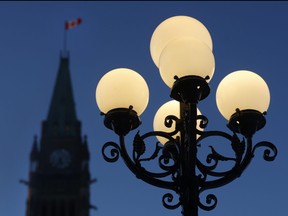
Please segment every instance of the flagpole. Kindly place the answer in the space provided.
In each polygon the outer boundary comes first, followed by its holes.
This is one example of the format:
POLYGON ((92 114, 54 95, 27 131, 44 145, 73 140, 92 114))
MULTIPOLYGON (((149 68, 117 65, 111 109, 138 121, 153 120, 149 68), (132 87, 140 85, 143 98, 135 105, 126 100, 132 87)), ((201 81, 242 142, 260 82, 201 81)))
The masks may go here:
POLYGON ((67 23, 67 20, 64 25, 64 39, 63 43, 64 41, 63 47, 64 45, 63 50, 63 54, 66 55, 67 53, 67 25, 66 27, 67 23))
POLYGON ((76 26, 81 24, 82 23, 82 19, 81 18, 77 18, 79 19, 71 21, 66 21, 64 24, 64 33, 63 48, 63 55, 67 56, 68 57, 67 45, 68 34, 67 32, 70 28, 74 28, 76 26))

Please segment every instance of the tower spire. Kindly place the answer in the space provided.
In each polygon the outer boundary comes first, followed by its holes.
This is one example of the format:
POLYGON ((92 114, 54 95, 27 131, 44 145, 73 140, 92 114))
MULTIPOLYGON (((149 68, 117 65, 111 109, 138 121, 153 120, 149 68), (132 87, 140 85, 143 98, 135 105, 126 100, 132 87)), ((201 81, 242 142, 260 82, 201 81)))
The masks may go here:
POLYGON ((76 113, 72 87, 70 75, 69 64, 69 57, 61 55, 60 59, 60 63, 56 80, 49 109, 48 113, 47 120, 43 122, 43 128, 42 137, 56 137, 63 136, 61 137, 72 136, 80 136, 80 123, 77 118, 76 113))

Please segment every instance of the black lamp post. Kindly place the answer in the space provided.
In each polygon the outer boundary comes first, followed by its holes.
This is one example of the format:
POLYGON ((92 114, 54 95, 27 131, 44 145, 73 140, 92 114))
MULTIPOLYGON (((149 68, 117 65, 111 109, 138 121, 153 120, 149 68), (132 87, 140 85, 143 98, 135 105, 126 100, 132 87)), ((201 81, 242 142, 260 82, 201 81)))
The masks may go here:
POLYGON ((154 186, 171 190, 180 196, 176 202, 172 193, 167 193, 162 197, 163 205, 169 209, 175 209, 181 206, 183 216, 198 216, 198 208, 208 211, 214 209, 217 203, 216 195, 208 194, 204 203, 200 199, 200 194, 208 189, 220 187, 229 183, 240 176, 251 161, 257 148, 265 146, 264 159, 268 161, 273 161, 277 154, 277 149, 272 143, 264 141, 256 144, 252 144, 252 138, 255 132, 263 128, 266 122, 265 115, 269 105, 270 99, 269 89, 264 80, 256 74, 250 71, 237 71, 230 74, 223 79, 217 88, 216 99, 218 108, 222 115, 228 119, 228 127, 233 135, 220 131, 205 131, 208 119, 198 111, 197 104, 208 96, 210 92, 208 81, 212 78, 215 65, 210 34, 202 23, 190 17, 182 16, 176 16, 166 20, 157 27, 153 34, 150 45, 152 57, 157 67, 159 67, 162 79, 170 87, 173 106, 169 103, 158 110, 154 120, 154 131, 140 135, 139 132, 134 136, 132 155, 127 152, 125 137, 130 131, 137 128, 141 123, 139 116, 147 106, 149 93, 145 80, 136 72, 126 68, 115 69, 104 75, 97 85, 96 92, 96 100, 101 112, 105 115, 104 122, 105 126, 115 132, 120 137, 119 144, 108 142, 103 146, 102 151, 105 161, 114 162, 121 156, 129 169, 140 179, 154 186), (233 154, 228 157, 220 153, 212 146, 203 163, 198 154, 205 139, 216 136, 228 140, 228 146, 233 154), (147 156, 146 147, 151 137, 157 137, 159 141, 155 146, 154 151, 147 156), (145 162, 158 160, 160 172, 150 171, 144 166, 145 162), (230 163, 229 169, 218 171, 219 164, 224 162, 230 163))

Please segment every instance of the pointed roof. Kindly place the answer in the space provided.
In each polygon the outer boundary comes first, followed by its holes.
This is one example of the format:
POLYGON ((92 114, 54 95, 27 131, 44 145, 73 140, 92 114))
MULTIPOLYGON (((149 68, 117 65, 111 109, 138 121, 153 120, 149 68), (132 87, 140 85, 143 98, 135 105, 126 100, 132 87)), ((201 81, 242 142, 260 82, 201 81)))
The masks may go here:
POLYGON ((69 61, 68 57, 61 57, 60 62, 60 64, 56 81, 54 88, 54 89, 47 120, 58 120, 63 121, 67 120, 74 121, 77 119, 76 114, 74 100, 72 87, 71 82, 69 67, 69 61))
POLYGON ((39 158, 39 153, 38 146, 37 137, 35 134, 33 144, 32 143, 32 148, 30 154, 30 159, 31 161, 38 160, 39 158))
POLYGON ((45 122, 46 126, 45 134, 43 136, 53 137, 70 136, 80 135, 78 132, 79 125, 80 123, 77 119, 74 100, 69 67, 69 58, 67 57, 61 56, 60 63, 57 76, 49 109, 47 119, 45 122))

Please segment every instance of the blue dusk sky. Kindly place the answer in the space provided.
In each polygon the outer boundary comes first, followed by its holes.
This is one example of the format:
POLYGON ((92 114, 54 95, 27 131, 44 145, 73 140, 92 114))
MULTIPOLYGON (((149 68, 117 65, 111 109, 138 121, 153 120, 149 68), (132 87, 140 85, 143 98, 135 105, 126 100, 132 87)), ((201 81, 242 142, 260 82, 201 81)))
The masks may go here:
MULTIPOLYGON (((263 149, 258 149, 252 162, 242 175, 233 182, 218 189, 207 191, 218 196, 218 206, 210 212, 199 210, 200 216, 255 216, 287 216, 288 169, 287 115, 288 105, 287 97, 288 61, 288 2, 266 1, 244 2, 190 1, 139 1, 51 2, 0 2, 0 96, 1 100, 0 111, 0 216, 25 216, 26 202, 28 187, 19 183, 19 179, 28 180, 29 157, 34 135, 41 136, 41 122, 46 119, 60 60, 60 52, 63 48, 64 24, 66 20, 71 20, 81 17, 83 21, 81 25, 68 31, 68 48, 70 55, 70 68, 77 114, 82 123, 82 133, 87 135, 91 157, 90 168, 92 177, 97 179, 97 183, 91 185, 91 204, 96 205, 99 210, 91 212, 90 216, 135 215, 139 216, 156 215, 174 216, 180 214, 181 210, 168 210, 162 206, 162 196, 169 191, 149 185, 136 178, 128 169, 122 160, 112 164, 106 162, 102 157, 101 148, 108 141, 118 141, 117 135, 103 126, 103 119, 95 102, 95 88, 99 80, 106 72, 119 67, 131 68, 141 74, 149 85, 150 97, 148 106, 141 118, 143 122, 139 129, 141 134, 152 130, 152 124, 154 115, 160 106, 169 100, 170 89, 162 81, 158 70, 151 59, 149 47, 151 35, 156 27, 167 18, 178 15, 186 15, 196 18, 204 24, 211 34, 216 65, 214 76, 210 83, 211 92, 208 98, 199 104, 200 111, 209 118, 208 130, 222 130, 228 132, 227 122, 217 110, 215 95, 218 84, 228 73, 242 69, 254 71, 265 79, 270 89, 271 101, 266 120, 267 125, 254 136, 255 143, 266 140, 276 144, 279 154, 274 162, 263 161, 263 149)), ((137 131, 133 131, 127 137, 127 145, 132 145, 132 139, 137 131)))

